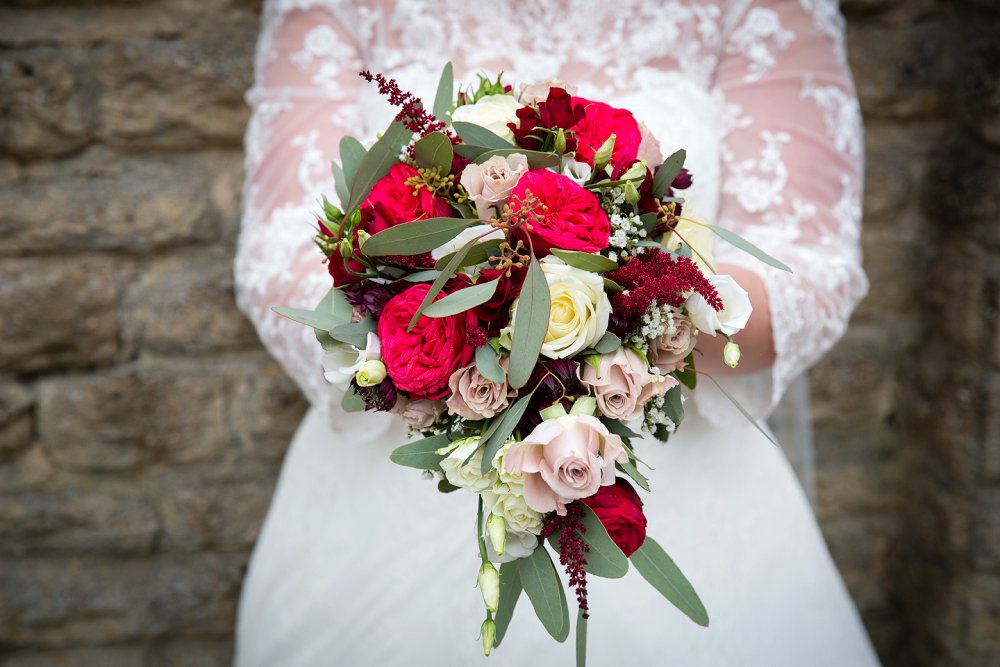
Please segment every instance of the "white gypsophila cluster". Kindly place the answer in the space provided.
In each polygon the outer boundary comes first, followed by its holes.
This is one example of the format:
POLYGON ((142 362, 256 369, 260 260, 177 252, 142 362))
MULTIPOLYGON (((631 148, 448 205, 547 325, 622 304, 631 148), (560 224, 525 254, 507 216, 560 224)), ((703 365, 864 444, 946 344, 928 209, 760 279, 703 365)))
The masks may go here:
MULTIPOLYGON (((645 406, 645 412, 642 427, 643 430, 654 435, 659 427, 665 427, 668 433, 672 434, 676 429, 676 424, 666 413, 664 408, 666 401, 665 396, 657 396, 650 399, 645 406)), ((683 395, 680 399, 684 400, 683 395)))
POLYGON ((609 259, 616 262, 642 252, 643 248, 634 244, 646 237, 640 217, 634 213, 622 211, 622 206, 625 202, 624 190, 616 187, 600 191, 600 198, 602 207, 608 215, 611 225, 611 233, 609 239, 609 259))
POLYGON ((642 317, 639 326, 625 342, 645 353, 648 353, 649 342, 665 334, 672 335, 676 332, 676 325, 674 319, 674 312, 671 306, 652 303, 642 317))

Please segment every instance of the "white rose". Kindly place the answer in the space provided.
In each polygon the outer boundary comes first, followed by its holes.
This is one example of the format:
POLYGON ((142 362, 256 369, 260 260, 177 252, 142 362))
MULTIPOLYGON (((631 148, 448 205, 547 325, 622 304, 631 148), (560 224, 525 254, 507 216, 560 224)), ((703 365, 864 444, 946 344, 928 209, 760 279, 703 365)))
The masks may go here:
POLYGON ((332 349, 325 352, 322 361, 324 376, 327 381, 339 387, 346 389, 359 370, 369 361, 381 361, 380 342, 376 334, 368 333, 366 348, 362 350, 350 345, 338 345, 332 349))
MULTIPOLYGON (((541 355, 555 359, 568 358, 597 343, 606 333, 611 310, 611 304, 604 290, 603 278, 599 275, 570 266, 554 256, 549 256, 541 260, 542 270, 548 283, 551 301, 548 328, 541 350, 541 355)), ((510 325, 501 331, 501 341, 509 348, 512 340, 514 317, 519 299, 512 304, 510 325)))
POLYGON ((487 539, 486 544, 489 560, 493 562, 502 563, 510 562, 518 559, 530 556, 538 545, 538 539, 536 535, 531 533, 519 533, 507 531, 506 536, 505 550, 503 556, 498 556, 492 546, 491 542, 487 539))
POLYGON ((471 437, 452 442, 448 446, 437 451, 438 454, 447 454, 446 458, 441 462, 441 467, 448 482, 458 487, 478 492, 482 492, 492 487, 495 476, 492 470, 484 476, 481 472, 482 454, 481 441, 480 437, 471 437))
POLYGON ((461 176, 460 182, 476 206, 479 217, 488 218, 494 214, 493 209, 499 209, 507 200, 521 176, 529 170, 527 157, 519 152, 504 156, 494 156, 481 164, 472 163, 466 166, 461 176))
POLYGON ((699 330, 713 336, 718 332, 728 335, 733 335, 745 327, 752 312, 752 306, 747 292, 729 275, 708 275, 708 280, 716 289, 723 304, 723 308, 720 312, 711 307, 702 296, 696 292, 687 299, 685 306, 692 321, 699 330))
POLYGON ((484 224, 480 225, 474 225, 465 229, 461 232, 453 239, 443 244, 431 252, 433 259, 438 260, 447 255, 456 251, 470 241, 484 233, 490 232, 479 241, 481 243, 490 240, 498 240, 502 241, 506 238, 504 232, 498 229, 493 228, 489 225, 484 224))
POLYGON ((481 492, 485 507, 490 513, 500 515, 505 519, 508 533, 528 533, 537 534, 541 532, 543 516, 528 506, 524 498, 522 485, 516 484, 501 484, 497 483, 481 492))
POLYGON ((452 116, 452 122, 468 122, 485 128, 508 141, 513 142, 514 136, 506 123, 517 122, 516 112, 521 106, 513 96, 505 94, 483 96, 477 103, 460 106, 453 111, 452 116))

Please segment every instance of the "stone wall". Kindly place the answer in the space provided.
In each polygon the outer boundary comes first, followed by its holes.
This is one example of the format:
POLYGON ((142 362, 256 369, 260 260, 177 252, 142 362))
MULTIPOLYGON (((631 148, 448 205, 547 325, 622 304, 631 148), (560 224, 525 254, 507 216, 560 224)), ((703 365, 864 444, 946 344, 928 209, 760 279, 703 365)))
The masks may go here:
MULTIPOLYGON (((233 615, 244 569, 290 435, 306 407, 294 388, 269 359, 233 304, 230 268, 238 223, 242 131, 259 7, 251 0, 64 0, 20 0, 0 8, 0 666, 83 665, 222 665, 231 655, 233 615)), ((986 1, 959 3, 930 0, 846 0, 851 55, 867 123, 866 263, 873 285, 846 338, 812 375, 816 421, 818 510, 825 534, 887 665, 988 665, 1000 654, 1000 343, 997 326, 1000 263, 990 257, 999 249, 1000 93, 997 86, 999 14, 986 1)))

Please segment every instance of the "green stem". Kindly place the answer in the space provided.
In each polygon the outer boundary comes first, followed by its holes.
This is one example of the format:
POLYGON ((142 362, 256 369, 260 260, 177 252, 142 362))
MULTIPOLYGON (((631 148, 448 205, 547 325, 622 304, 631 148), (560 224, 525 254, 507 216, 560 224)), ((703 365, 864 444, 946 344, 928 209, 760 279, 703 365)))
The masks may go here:
POLYGON ((481 557, 481 561, 484 563, 488 561, 488 556, 483 535, 483 523, 484 519, 483 504, 482 496, 478 496, 477 521, 477 540, 481 557))
POLYGON ((576 628, 576 667, 585 667, 586 663, 587 643, 587 619, 583 617, 583 611, 579 609, 576 628))

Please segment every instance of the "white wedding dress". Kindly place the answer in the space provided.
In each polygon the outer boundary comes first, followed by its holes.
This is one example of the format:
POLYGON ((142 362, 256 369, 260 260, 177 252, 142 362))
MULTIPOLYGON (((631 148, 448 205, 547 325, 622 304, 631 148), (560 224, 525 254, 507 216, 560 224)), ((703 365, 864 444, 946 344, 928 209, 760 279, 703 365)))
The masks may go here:
MULTIPOLYGON (((247 143, 245 213, 236 267, 239 301, 269 349, 314 404, 292 443, 248 572, 238 617, 236 663, 241 667, 291 667, 319 665, 570 665, 573 643, 557 644, 546 635, 525 597, 519 601, 507 638, 490 658, 483 658, 477 636, 484 612, 475 581, 479 561, 474 536, 475 499, 470 493, 441 494, 419 472, 389 463, 388 453, 406 439, 403 426, 387 414, 346 414, 320 371, 320 350, 310 330, 272 314, 272 305, 313 306, 331 285, 309 236, 319 195, 334 193, 328 165, 344 132, 368 138, 385 128, 394 111, 356 73, 363 68, 384 72, 429 101, 444 61, 451 60, 462 83, 473 83, 477 72, 503 72, 508 83, 560 79, 578 84, 581 95, 628 108, 653 131, 667 153, 684 146, 695 178, 686 209, 735 230, 793 267, 793 275, 767 269, 751 258, 717 245, 717 260, 758 271, 767 287, 777 355, 773 370, 724 380, 757 417, 767 416, 790 381, 807 369, 842 335, 853 307, 867 289, 859 252, 862 141, 858 107, 844 59, 843 24, 834 1, 569 0, 405 1, 276 0, 265 4, 247 143)), ((705 386, 688 405, 688 418, 667 445, 644 440, 637 453, 654 467, 645 499, 650 531, 693 582, 711 616, 710 628, 696 627, 633 572, 615 582, 591 577, 590 664, 783 667, 867 667, 879 663, 784 453, 747 425, 726 401, 705 386)))

